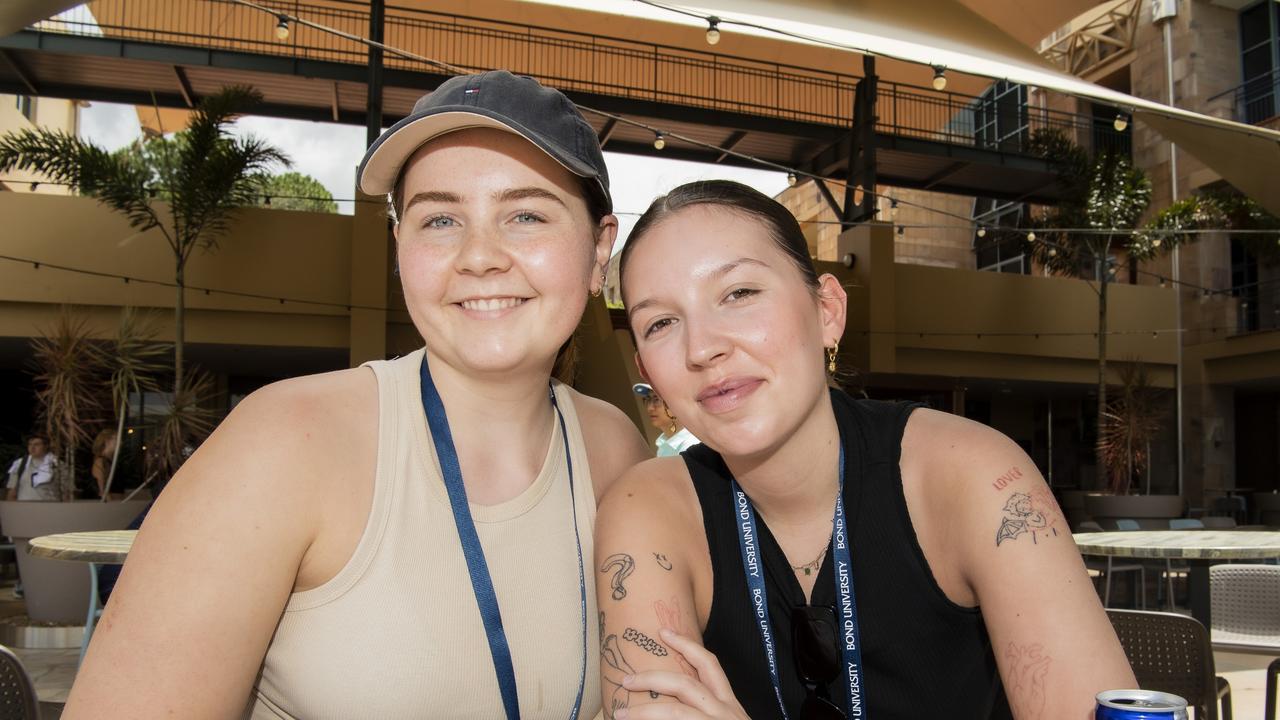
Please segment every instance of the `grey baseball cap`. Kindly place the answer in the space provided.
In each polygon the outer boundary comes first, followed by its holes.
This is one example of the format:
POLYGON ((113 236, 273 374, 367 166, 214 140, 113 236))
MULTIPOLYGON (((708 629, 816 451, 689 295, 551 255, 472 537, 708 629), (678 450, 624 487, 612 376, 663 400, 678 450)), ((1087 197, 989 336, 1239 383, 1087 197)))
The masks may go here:
POLYGON ((451 78, 416 102, 412 112, 385 131, 368 149, 358 169, 358 186, 363 193, 374 195, 391 193, 408 158, 425 143, 446 133, 469 128, 493 128, 520 135, 545 152, 574 175, 596 181, 589 186, 598 190, 607 211, 612 211, 608 174, 596 132, 567 97, 557 90, 543 86, 534 79, 501 70, 451 78))

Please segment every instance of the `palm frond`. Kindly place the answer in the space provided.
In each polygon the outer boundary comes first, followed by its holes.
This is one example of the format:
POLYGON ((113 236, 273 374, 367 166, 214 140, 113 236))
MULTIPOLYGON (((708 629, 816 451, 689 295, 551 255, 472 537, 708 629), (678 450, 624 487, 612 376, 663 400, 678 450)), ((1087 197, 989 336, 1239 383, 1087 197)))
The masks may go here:
POLYGON ((86 319, 64 307, 52 326, 43 330, 40 336, 32 339, 33 361, 35 369, 36 402, 43 425, 55 454, 66 455, 89 441, 95 424, 105 419, 101 388, 104 373, 86 319))
POLYGON ((215 395, 215 383, 212 375, 193 366, 185 373, 182 387, 175 393, 169 408, 156 419, 151 432, 152 446, 147 452, 146 462, 150 470, 158 472, 160 477, 167 479, 173 475, 195 449, 215 428, 217 413, 209 408, 215 395))
POLYGON ((26 129, 0 136, 0 171, 20 169, 41 173, 86 195, 97 199, 127 217, 131 226, 141 232, 160 225, 160 220, 150 207, 148 189, 150 174, 145 168, 116 156, 97 146, 64 132, 42 129, 26 129))

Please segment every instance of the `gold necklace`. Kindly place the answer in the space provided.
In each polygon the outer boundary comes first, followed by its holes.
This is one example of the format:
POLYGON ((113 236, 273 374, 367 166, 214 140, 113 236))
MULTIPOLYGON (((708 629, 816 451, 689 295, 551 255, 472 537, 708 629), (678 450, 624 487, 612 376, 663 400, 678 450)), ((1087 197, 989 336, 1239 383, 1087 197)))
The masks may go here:
POLYGON ((803 571, 804 575, 808 576, 820 569, 821 563, 827 552, 832 538, 828 538, 828 543, 824 545, 817 557, 813 560, 807 563, 800 565, 789 565, 793 571, 803 571))

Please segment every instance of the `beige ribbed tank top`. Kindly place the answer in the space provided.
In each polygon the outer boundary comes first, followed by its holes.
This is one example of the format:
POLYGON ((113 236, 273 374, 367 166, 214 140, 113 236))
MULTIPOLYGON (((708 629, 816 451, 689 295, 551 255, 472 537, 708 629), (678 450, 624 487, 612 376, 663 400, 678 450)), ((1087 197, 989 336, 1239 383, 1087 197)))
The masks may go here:
MULTIPOLYGON (((270 644, 246 716, 250 718, 349 719, 360 718, 502 718, 504 714, 491 655, 420 401, 419 369, 424 350, 395 360, 367 363, 377 377, 380 411, 377 467, 372 506, 364 532, 346 566, 326 584, 291 596, 270 644)), ((522 717, 566 719, 574 703, 583 661, 577 555, 563 443, 557 421, 540 474, 523 494, 495 506, 470 506, 499 602, 514 666, 522 717)), ((593 718, 600 706, 598 667, 599 632, 593 582, 594 492, 571 389, 554 382, 554 389, 568 432, 588 598, 586 681, 580 718, 593 718)))

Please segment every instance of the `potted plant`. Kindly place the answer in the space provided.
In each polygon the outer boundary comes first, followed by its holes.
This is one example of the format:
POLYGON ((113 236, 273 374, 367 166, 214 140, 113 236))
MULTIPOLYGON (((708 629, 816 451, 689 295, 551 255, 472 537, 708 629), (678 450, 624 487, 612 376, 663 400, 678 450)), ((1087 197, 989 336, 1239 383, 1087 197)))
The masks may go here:
POLYGON ((89 576, 85 565, 31 557, 26 551, 30 538, 55 533, 123 528, 146 507, 146 501, 108 503, 70 500, 77 470, 77 457, 91 436, 91 430, 103 421, 103 391, 106 373, 86 321, 65 308, 54 325, 33 341, 33 355, 36 366, 37 403, 43 427, 62 469, 59 476, 61 502, 0 501, 0 526, 14 541, 29 617, 38 622, 72 624, 82 623, 88 610, 89 576))

